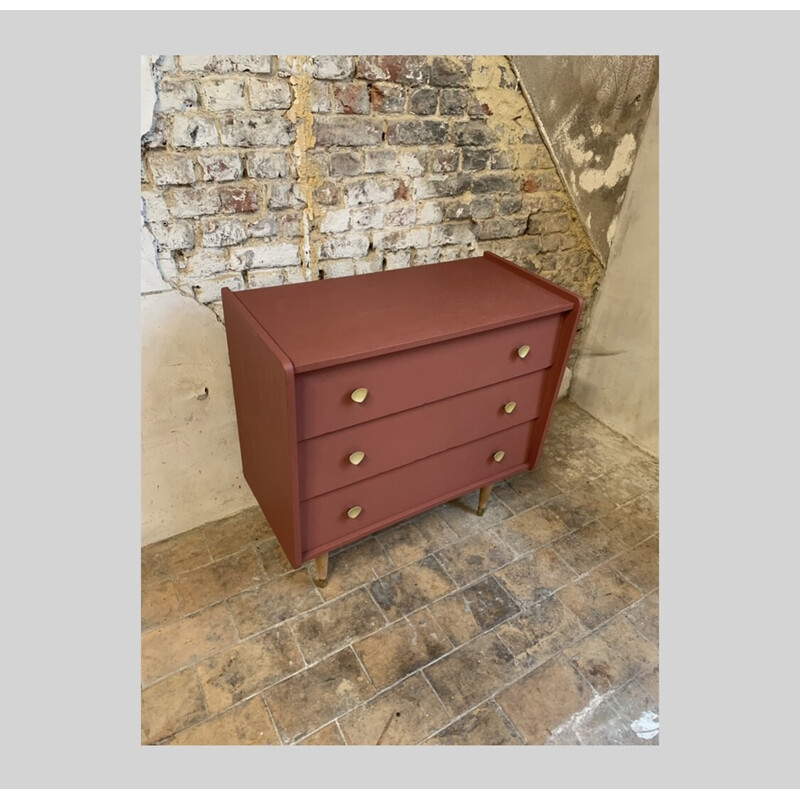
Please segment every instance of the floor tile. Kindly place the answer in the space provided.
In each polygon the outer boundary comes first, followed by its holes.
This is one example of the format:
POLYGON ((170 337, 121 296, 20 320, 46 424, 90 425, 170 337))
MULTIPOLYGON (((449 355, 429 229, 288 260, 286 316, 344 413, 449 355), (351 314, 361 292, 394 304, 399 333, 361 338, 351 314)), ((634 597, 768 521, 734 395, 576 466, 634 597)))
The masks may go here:
POLYGON ((180 603, 172 581, 161 581, 156 583, 146 583, 142 585, 141 594, 141 615, 142 629, 144 630, 161 625, 180 616, 180 603))
POLYGON ((623 578, 605 563, 559 590, 558 597, 581 621, 587 629, 592 630, 641 598, 643 593, 623 578))
POLYGON ((599 693, 618 688, 634 678, 644 670, 656 666, 658 659, 658 648, 639 634, 629 620, 623 616, 619 616, 604 626, 575 644, 565 649, 564 654, 599 693))
POLYGON ((266 581, 295 571, 275 535, 271 533, 253 544, 253 548, 259 558, 266 581))
POLYGON ((563 656, 559 655, 526 675, 497 695, 497 702, 528 744, 539 745, 544 744, 553 731, 589 704, 593 695, 591 687, 563 656))
POLYGON ((498 498, 509 510, 513 514, 521 513, 535 506, 536 502, 528 495, 522 495, 509 485, 508 481, 501 481, 494 485, 492 491, 492 496, 498 498))
POLYGON ((637 742, 628 722, 621 716, 616 708, 608 699, 604 699, 585 713, 579 715, 572 726, 571 726, 582 745, 597 746, 622 745, 633 745, 637 742))
POLYGON ((361 668, 353 650, 347 648, 266 690, 264 696, 283 742, 289 743, 319 728, 360 704, 376 693, 375 689, 361 668))
POLYGON ((523 614, 497 628, 496 633, 506 646, 520 665, 527 669, 537 666, 586 634, 586 630, 574 614, 554 596, 550 596, 528 607, 523 614))
POLYGON ((433 555, 381 577, 370 584, 370 592, 379 606, 391 621, 409 613, 454 590, 456 586, 440 565, 433 555))
POLYGON ((346 741, 350 745, 416 745, 450 721, 448 714, 421 674, 415 674, 388 690, 372 698, 367 703, 340 717, 339 723, 346 741))
POLYGON ((581 425, 557 425, 551 425, 546 435, 545 446, 550 456, 556 459, 561 459, 568 455, 589 450, 597 446, 597 440, 581 425))
POLYGON ((494 575, 516 601, 523 604, 535 603, 576 579, 577 574, 565 564, 552 548, 546 546, 496 571, 494 575))
POLYGON ((169 676, 142 691, 141 713, 142 727, 142 743, 157 742, 181 729, 201 720, 207 715, 200 686, 194 669, 190 668, 169 676))
POLYGON ((259 507, 255 506, 232 516, 210 523, 203 528, 205 540, 213 559, 219 559, 243 549, 252 544, 268 537, 273 537, 271 529, 263 513, 259 507))
POLYGON ((626 616, 632 623, 638 632, 656 645, 659 641, 659 599, 658 590, 649 594, 632 606, 625 612, 626 616))
POLYGON ((477 490, 331 553, 326 588, 314 586, 315 566, 310 562, 294 570, 258 506, 143 548, 141 557, 142 615, 142 743, 154 745, 261 745, 357 746, 542 744, 549 746, 659 745, 658 462, 567 400, 558 403, 537 469, 495 483, 485 516, 476 516, 477 490))
POLYGON ((568 529, 557 515, 546 508, 538 507, 510 518, 505 521, 497 528, 499 536, 518 554, 524 554, 548 544, 567 533, 568 529))
POLYGON ((458 540, 454 531, 442 518, 439 514, 429 512, 406 523, 398 526, 378 535, 381 544, 396 567, 402 567, 420 560, 432 553, 458 540))
POLYGON ((559 728, 548 737, 542 744, 546 746, 581 746, 581 743, 577 736, 568 725, 567 727, 559 728))
POLYGON ((141 652, 141 662, 142 682, 146 685, 180 668, 193 664, 209 655, 227 648, 237 641, 236 630, 230 615, 224 605, 220 604, 146 632, 142 635, 141 652))
POLYGON ((140 573, 141 583, 143 588, 152 583, 162 583, 171 578, 172 576, 171 572, 155 549, 156 545, 149 545, 141 549, 141 558, 140 573))
POLYGON ((646 539, 651 535, 658 532, 659 521, 658 516, 658 496, 654 492, 639 497, 607 514, 602 517, 603 524, 612 532, 622 548, 632 547, 646 539))
POLYGON ((607 468, 592 458, 584 449, 580 451, 569 451, 550 466, 551 479, 565 492, 574 486, 600 477, 607 472, 607 468))
POLYGON ((380 690, 389 686, 415 670, 439 658, 453 648, 444 632, 427 609, 425 609, 397 622, 354 644, 353 648, 361 661, 376 688, 380 690))
POLYGON ((490 632, 475 639, 423 670, 425 674, 450 714, 456 717, 484 701, 515 678, 519 671, 514 662, 513 656, 495 633, 490 632))
POLYGON ((252 549, 247 549, 221 559, 201 568, 184 573, 174 580, 181 602, 181 607, 185 613, 190 613, 251 588, 261 582, 265 577, 258 558, 252 549))
POLYGON ((492 575, 458 592, 435 602, 430 608, 432 614, 453 644, 460 645, 498 625, 506 619, 518 613, 519 607, 507 592, 492 575))
POLYGON ((326 601, 366 584, 367 585, 378 577, 392 571, 395 567, 376 537, 369 537, 346 548, 332 552, 329 558, 328 581, 326 587, 318 590, 326 601))
POLYGON ((346 744, 340 732, 340 729, 335 721, 326 725, 321 729, 297 742, 297 746, 342 746, 346 744))
POLYGON ((289 622, 308 664, 313 663, 355 640, 360 639, 381 628, 386 624, 385 618, 366 589, 362 587, 351 593, 329 602, 289 622))
POLYGON ((540 468, 532 471, 528 470, 507 479, 506 483, 516 494, 520 498, 525 508, 519 508, 520 502, 513 497, 508 504, 505 499, 505 493, 499 493, 498 497, 514 513, 519 513, 530 507, 536 506, 563 492, 561 489, 549 479, 540 468))
POLYGON ((617 505, 623 504, 647 492, 651 492, 657 488, 657 481, 648 474, 628 465, 624 465, 615 468, 605 473, 594 481, 595 485, 605 492, 608 498, 617 505))
POLYGON ((319 605, 323 602, 308 572, 302 568, 292 573, 275 578, 259 585, 255 589, 236 595, 227 602, 241 637, 246 637, 294 617, 319 605))
POLYGON ((521 745, 525 743, 496 703, 491 701, 471 711, 449 726, 424 742, 427 745, 471 745, 480 746, 521 745))
POLYGON ((637 680, 648 694, 658 703, 659 699, 659 685, 660 681, 659 666, 646 669, 637 677, 637 680))
POLYGON ((302 669, 305 665, 293 636, 286 626, 280 626, 246 640, 199 663, 197 667, 207 704, 211 713, 216 713, 225 709, 302 669))
POLYGON ((261 697, 253 697, 229 709, 221 714, 178 733, 165 743, 172 745, 248 745, 280 745, 280 740, 261 697))
POLYGON ((483 531, 440 550, 436 555, 436 559, 459 586, 464 586, 484 577, 494 570, 510 562, 515 557, 513 552, 493 531, 483 531))
POLYGON ((615 708, 633 736, 639 740, 631 743, 640 744, 658 744, 659 735, 658 714, 658 703, 638 679, 630 682, 615 692, 610 696, 609 701, 615 708))
POLYGON ((648 592, 657 588, 659 584, 659 536, 652 536, 613 559, 609 564, 612 568, 643 592, 648 592))
POLYGON ((438 513, 460 538, 467 537, 486 530, 510 516, 512 512, 496 497, 492 495, 482 517, 477 515, 479 492, 475 491, 465 496, 445 504, 437 509, 438 513))
POLYGON ((166 573, 173 576, 205 565, 211 562, 212 558, 206 542, 203 528, 196 528, 149 546, 149 556, 161 563, 166 573))
POLYGON ((601 520, 597 520, 554 541, 552 547, 558 554, 577 574, 581 575, 586 573, 620 553, 622 546, 617 539, 605 526, 601 520))
POLYGON ((544 507, 555 513, 569 530, 575 530, 586 525, 616 508, 616 503, 609 498, 603 486, 595 481, 583 481, 568 488, 566 492, 546 502, 544 507))
POLYGON ((596 445, 586 451, 587 455, 604 466, 605 470, 609 472, 622 466, 637 468, 644 473, 654 474, 652 468, 656 460, 642 451, 624 438, 609 429, 605 429, 603 433, 595 435, 596 445))

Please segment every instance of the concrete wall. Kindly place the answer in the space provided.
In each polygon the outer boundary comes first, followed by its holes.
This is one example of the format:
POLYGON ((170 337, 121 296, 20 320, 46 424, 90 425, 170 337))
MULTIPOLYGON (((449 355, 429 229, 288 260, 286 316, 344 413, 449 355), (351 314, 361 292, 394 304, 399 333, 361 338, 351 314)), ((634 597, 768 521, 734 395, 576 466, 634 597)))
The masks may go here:
POLYGON ((539 132, 509 60, 494 56, 156 56, 147 63, 153 79, 143 81, 143 118, 151 123, 142 137, 142 432, 142 542, 156 541, 255 504, 241 474, 220 299, 221 286, 242 289, 321 279, 462 258, 492 250, 584 296, 589 306, 604 271, 539 132))
POLYGON ((651 56, 514 56, 511 60, 520 77, 524 93, 528 98, 546 142, 553 153, 556 165, 601 261, 607 263, 630 173, 635 161, 658 78, 658 58, 651 56))
POLYGON ((654 454, 658 451, 658 96, 656 91, 622 206, 605 276, 594 303, 575 365, 571 396, 577 404, 613 429, 625 435, 641 447, 654 454))

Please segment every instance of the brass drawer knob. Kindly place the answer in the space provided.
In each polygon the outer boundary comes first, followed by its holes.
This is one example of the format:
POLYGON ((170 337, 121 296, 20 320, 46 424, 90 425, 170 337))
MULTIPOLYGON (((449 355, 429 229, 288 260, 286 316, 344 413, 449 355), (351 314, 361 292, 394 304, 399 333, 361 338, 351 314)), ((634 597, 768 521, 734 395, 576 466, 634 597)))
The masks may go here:
POLYGON ((511 401, 504 405, 504 410, 506 414, 510 414, 513 413, 516 407, 516 402, 512 401, 511 401))
POLYGON ((530 346, 526 344, 519 347, 517 352, 520 358, 524 359, 528 355, 530 351, 530 346))
POLYGON ((358 388, 350 394, 352 400, 357 403, 363 403, 366 398, 368 394, 368 388, 358 388))
POLYGON ((505 455, 505 452, 501 450, 497 450, 493 455, 493 459, 497 462, 498 462, 502 461, 505 455))
POLYGON ((365 457, 365 453, 362 451, 356 451, 349 455, 349 460, 351 464, 356 465, 360 464, 365 457))
POLYGON ((362 508, 359 506, 354 506, 349 508, 347 512, 347 516, 352 519, 354 519, 358 517, 362 511, 362 508))

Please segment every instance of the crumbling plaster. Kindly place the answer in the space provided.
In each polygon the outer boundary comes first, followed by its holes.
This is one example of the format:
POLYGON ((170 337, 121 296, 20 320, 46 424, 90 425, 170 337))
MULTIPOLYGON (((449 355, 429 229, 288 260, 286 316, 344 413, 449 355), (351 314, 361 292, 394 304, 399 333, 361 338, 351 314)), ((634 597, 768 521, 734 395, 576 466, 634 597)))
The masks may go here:
MULTIPOLYGON (((242 476, 224 328, 213 311, 165 280, 153 237, 142 219, 141 228, 141 420, 142 424, 141 509, 142 545, 155 542, 213 519, 222 518, 256 504, 242 476)), ((142 135, 150 129, 155 99, 150 61, 142 57, 142 135)))
POLYGON ((571 393, 573 400, 588 412, 650 453, 656 455, 658 451, 659 420, 658 283, 658 94, 656 90, 621 209, 604 280, 599 289, 576 362, 571 393))
POLYGON ((619 214, 658 80, 658 58, 653 56, 513 56, 511 60, 518 74, 542 133, 596 251, 602 262, 606 265, 618 224, 619 214))

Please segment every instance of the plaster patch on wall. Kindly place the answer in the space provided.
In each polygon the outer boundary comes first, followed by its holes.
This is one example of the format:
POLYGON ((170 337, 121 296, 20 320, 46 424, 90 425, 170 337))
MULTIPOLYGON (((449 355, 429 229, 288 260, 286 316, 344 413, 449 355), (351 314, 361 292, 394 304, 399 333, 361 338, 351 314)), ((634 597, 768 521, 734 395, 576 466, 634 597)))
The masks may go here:
POLYGON ((604 187, 610 188, 616 186, 621 180, 629 175, 632 168, 637 147, 635 137, 630 133, 626 133, 622 138, 615 149, 611 162, 605 170, 595 168, 587 170, 580 175, 579 182, 581 188, 588 192, 596 191, 604 187))
POLYGON ((315 218, 320 215, 315 198, 314 191, 324 184, 319 164, 308 157, 309 152, 313 150, 316 140, 313 134, 313 117, 311 96, 311 78, 309 74, 313 65, 308 58, 300 56, 289 56, 286 60, 291 72, 288 79, 293 91, 293 102, 286 115, 290 121, 297 124, 293 153, 297 175, 298 187, 302 194, 305 204, 302 213, 302 267, 304 280, 317 278, 319 255, 319 242, 312 247, 311 236, 315 218))
POLYGON ((141 98, 140 107, 140 135, 143 136, 150 131, 153 123, 153 113, 155 109, 156 97, 154 78, 152 71, 153 57, 141 56, 140 63, 141 98))
POLYGON ((609 249, 611 247, 615 233, 617 228, 618 216, 614 216, 611 221, 608 227, 607 236, 607 241, 609 245, 609 249))
POLYGON ((164 279, 157 262, 157 248, 156 243, 150 231, 144 222, 142 222, 140 234, 140 262, 141 268, 140 293, 147 293, 167 291, 171 288, 164 279))
POLYGON ((586 141, 584 134, 579 134, 575 140, 565 137, 565 148, 572 161, 579 167, 589 164, 595 156, 594 151, 585 149, 586 141))
POLYGON ((572 198, 597 256, 606 265, 609 257, 608 227, 618 210, 617 201, 623 198, 658 79, 658 56, 511 56, 524 96, 528 99, 543 140, 546 144, 572 198), (592 211, 592 226, 584 221, 592 211), (577 181, 571 178, 573 168, 578 174, 577 181))
POLYGON ((473 65, 473 73, 479 71, 487 77, 486 84, 473 85, 476 97, 490 112, 484 122, 501 136, 508 133, 511 145, 519 143, 528 129, 529 108, 524 96, 518 88, 502 84, 500 70, 496 57, 484 56, 476 56, 473 65), (509 130, 506 126, 512 119, 516 124, 513 130, 509 130))
POLYGON ((650 740, 659 734, 659 726, 658 715, 651 711, 645 711, 639 718, 632 723, 630 727, 636 734, 640 738, 650 740))

